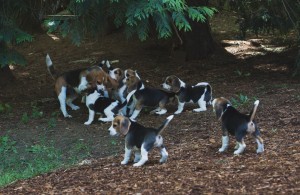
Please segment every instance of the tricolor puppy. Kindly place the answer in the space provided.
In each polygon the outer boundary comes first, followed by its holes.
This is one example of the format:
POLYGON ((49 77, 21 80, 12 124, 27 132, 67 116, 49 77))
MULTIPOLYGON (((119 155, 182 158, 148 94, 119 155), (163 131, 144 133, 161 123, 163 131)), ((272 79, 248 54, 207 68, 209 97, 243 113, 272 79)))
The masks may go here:
POLYGON ((109 76, 113 79, 118 83, 118 86, 115 86, 115 90, 112 91, 111 97, 114 99, 116 99, 122 102, 125 101, 126 97, 128 94, 126 91, 126 86, 123 81, 124 77, 124 71, 119 68, 115 68, 111 65, 109 61, 105 61, 104 63, 105 63, 109 71, 109 76))
POLYGON ((164 114, 168 111, 165 107, 166 105, 169 101, 175 94, 171 92, 167 92, 163 90, 147 87, 145 87, 142 81, 136 76, 131 76, 126 79, 126 84, 128 88, 128 92, 133 91, 131 90, 136 90, 136 92, 134 95, 135 104, 135 108, 130 118, 131 120, 135 121, 136 119, 143 107, 158 107, 154 110, 150 112, 153 113, 160 115, 164 114))
MULTIPOLYGON (((125 92, 125 94, 129 92, 128 87, 126 83, 127 78, 135 76, 140 80, 141 80, 140 76, 138 75, 137 71, 135 71, 131 69, 126 69, 124 72, 125 79, 124 77, 123 82, 125 86, 124 94, 125 92)), ((131 116, 133 113, 135 106, 136 101, 132 101, 130 102, 129 102, 126 109, 123 113, 125 116, 131 116)))
POLYGON ((106 73, 101 69, 102 64, 99 66, 93 66, 89 68, 83 68, 69 71, 61 74, 57 74, 55 70, 51 59, 48 53, 46 57, 46 62, 47 68, 49 72, 55 81, 55 91, 57 95, 60 104, 60 108, 65 118, 66 117, 73 117, 69 115, 66 109, 66 104, 73 110, 77 110, 80 108, 72 103, 81 93, 83 91, 91 87, 95 87, 97 82, 101 82, 100 83, 108 77, 106 73))
POLYGON ((206 105, 211 104, 212 96, 212 89, 210 85, 208 83, 204 82, 199 83, 193 86, 185 83, 177 77, 173 75, 172 76, 168 76, 165 81, 161 86, 165 89, 171 91, 175 93, 178 101, 178 108, 175 114, 179 114, 183 111, 185 103, 191 102, 195 103, 199 103, 198 104, 200 108, 194 109, 192 110, 195 112, 207 111, 206 105))
POLYGON ((105 115, 105 117, 101 117, 97 120, 104 122, 108 122, 112 121, 122 108, 126 106, 132 96, 135 92, 135 90, 131 92, 127 95, 127 97, 124 102, 121 103, 120 101, 112 99, 108 97, 105 97, 103 91, 105 89, 104 85, 98 85, 96 90, 94 90, 94 92, 89 94, 86 98, 86 105, 89 110, 89 116, 88 120, 83 124, 88 125, 90 125, 94 119, 95 114, 101 114, 105 115))
POLYGON ((127 164, 130 159, 132 150, 136 149, 135 150, 135 156, 134 160, 135 164, 132 166, 141 166, 148 161, 148 154, 153 147, 160 147, 160 152, 162 156, 159 162, 164 164, 167 160, 168 154, 163 143, 163 139, 161 135, 162 131, 166 128, 170 121, 173 119, 174 115, 168 117, 158 129, 153 128, 145 127, 137 123, 132 121, 128 118, 123 116, 119 116, 115 117, 109 130, 111 136, 114 136, 120 134, 125 136, 125 151, 124 160, 120 163, 124 165, 127 164))
POLYGON ((135 71, 131 69, 127 69, 124 71, 124 75, 126 79, 127 78, 131 76, 136 76, 140 79, 141 79, 138 74, 137 71, 135 71))
POLYGON ((217 117, 222 123, 222 146, 219 150, 219 152, 224 152, 228 148, 229 142, 229 138, 228 133, 235 136, 237 142, 237 146, 235 148, 234 154, 241 154, 247 146, 244 141, 244 137, 248 134, 252 134, 255 138, 258 145, 256 152, 261 154, 264 150, 263 140, 260 136, 260 132, 258 126, 254 120, 255 114, 260 100, 255 100, 253 108, 249 115, 243 114, 236 110, 226 98, 220 97, 222 98, 217 98, 213 100, 212 105, 217 117))

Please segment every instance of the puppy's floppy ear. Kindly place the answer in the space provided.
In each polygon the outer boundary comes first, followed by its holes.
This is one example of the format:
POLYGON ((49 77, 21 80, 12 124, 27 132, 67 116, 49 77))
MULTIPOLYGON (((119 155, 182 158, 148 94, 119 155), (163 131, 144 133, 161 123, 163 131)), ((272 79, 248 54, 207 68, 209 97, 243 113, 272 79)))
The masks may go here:
POLYGON ((124 134, 122 135, 127 135, 128 132, 130 127, 131 121, 130 123, 129 119, 124 117, 120 122, 120 133, 124 134))
POLYGON ((112 85, 108 78, 110 76, 106 75, 102 78, 104 80, 102 81, 104 86, 106 86, 104 87, 108 89, 113 87, 112 86, 112 85))
POLYGON ((132 91, 137 89, 137 83, 138 85, 137 80, 135 76, 131 76, 127 78, 126 82, 127 88, 128 86, 127 92, 130 93, 132 91))
POLYGON ((178 92, 180 89, 180 82, 178 78, 172 78, 171 91, 176 92, 178 92))
POLYGON ((230 105, 230 102, 226 99, 222 97, 220 98, 218 98, 214 99, 212 105, 213 103, 213 107, 216 113, 217 118, 219 119, 222 115, 222 114, 224 111, 224 109, 228 106, 226 105, 230 105))
POLYGON ((123 78, 124 78, 124 71, 120 69, 118 69, 118 74, 120 79, 123 78))
POLYGON ((216 105, 215 109, 214 107, 216 114, 217 118, 219 119, 221 117, 223 110, 222 106, 218 105, 216 105))

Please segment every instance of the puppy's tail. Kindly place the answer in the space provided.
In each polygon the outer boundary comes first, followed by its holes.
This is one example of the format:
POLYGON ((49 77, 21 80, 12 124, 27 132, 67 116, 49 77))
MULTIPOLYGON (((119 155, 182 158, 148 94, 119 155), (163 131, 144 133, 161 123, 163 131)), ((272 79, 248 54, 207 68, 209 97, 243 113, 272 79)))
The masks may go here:
POLYGON ((212 105, 212 98, 213 100, 212 95, 212 88, 210 84, 206 82, 200 82, 202 83, 198 83, 197 86, 199 85, 202 86, 206 86, 206 87, 204 95, 204 100, 206 101, 207 105, 212 105))
POLYGON ((46 61, 47 69, 53 79, 55 79, 57 75, 56 71, 54 67, 51 59, 48 53, 46 56, 46 61))
POLYGON ((161 134, 164 129, 168 126, 169 122, 173 119, 174 115, 170 115, 157 130, 157 134, 161 134))
POLYGON ((254 103, 254 105, 250 113, 250 122, 252 122, 254 118, 259 104, 259 100, 256 100, 254 103))

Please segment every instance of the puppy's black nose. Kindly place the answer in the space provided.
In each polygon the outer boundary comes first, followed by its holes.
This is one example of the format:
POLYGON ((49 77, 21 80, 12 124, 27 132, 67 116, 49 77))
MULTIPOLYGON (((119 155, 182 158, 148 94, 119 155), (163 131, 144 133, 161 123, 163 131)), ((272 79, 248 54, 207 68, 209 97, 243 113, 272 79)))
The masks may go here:
POLYGON ((160 87, 163 87, 163 84, 160 84, 160 87))

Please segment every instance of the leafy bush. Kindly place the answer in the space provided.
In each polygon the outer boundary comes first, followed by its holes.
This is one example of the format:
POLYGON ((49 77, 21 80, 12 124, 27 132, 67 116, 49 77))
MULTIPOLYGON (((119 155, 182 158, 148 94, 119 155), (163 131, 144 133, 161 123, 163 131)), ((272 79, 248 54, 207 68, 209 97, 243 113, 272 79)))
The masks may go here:
POLYGON ((125 1, 121 1, 115 0, 109 1, 73 0, 70 3, 66 12, 69 13, 69 17, 62 18, 60 13, 45 21, 45 26, 49 26, 49 31, 52 32, 59 29, 63 36, 70 35, 73 41, 76 45, 80 44, 82 37, 87 33, 94 35, 99 34, 99 31, 105 32, 105 27, 111 24, 107 22, 113 20, 114 25, 118 28, 123 27, 127 38, 137 35, 140 40, 146 40, 148 37, 153 26, 156 30, 158 38, 166 38, 171 37, 176 27, 179 30, 188 31, 192 29, 187 19, 199 22, 204 22, 207 18, 212 16, 216 11, 216 9, 208 7, 193 7, 187 5, 186 1, 180 0, 143 0, 137 1, 133 0, 125 1))
POLYGON ((24 42, 29 42, 33 41, 33 36, 28 33, 24 31, 20 28, 21 24, 22 17, 30 15, 30 11, 27 7, 23 2, 19 0, 15 0, 7 1, 2 0, 0 8, 0 27, 1 25, 0 32, 0 68, 1 68, 9 64, 14 64, 25 65, 26 61, 22 55, 12 48, 16 44, 20 44, 24 42))

